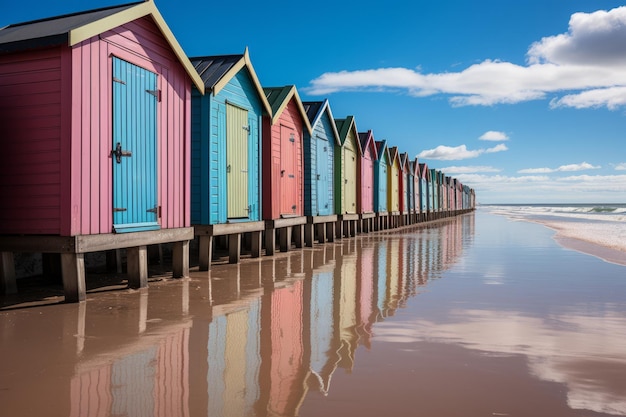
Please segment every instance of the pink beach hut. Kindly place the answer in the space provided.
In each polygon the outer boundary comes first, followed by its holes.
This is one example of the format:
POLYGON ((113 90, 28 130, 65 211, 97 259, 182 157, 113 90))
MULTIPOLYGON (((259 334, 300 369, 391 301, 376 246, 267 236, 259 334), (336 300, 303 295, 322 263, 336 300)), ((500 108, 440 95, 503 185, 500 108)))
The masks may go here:
POLYGON ((147 245, 173 242, 174 276, 187 276, 189 243, 193 236, 190 220, 189 184, 190 178, 190 111, 192 82, 202 92, 205 86, 151 0, 7 26, 0 30, 0 144, 10 157, 0 167, 0 221, 1 283, 7 292, 16 291, 13 252, 59 253, 66 301, 85 300, 84 253, 127 248, 129 286, 140 287, 147 286, 147 245))
POLYGON ((273 255, 275 247, 275 232, 279 233, 280 251, 287 251, 291 245, 291 234, 293 230, 296 247, 302 248, 304 240, 303 231, 307 219, 304 214, 303 167, 303 131, 312 132, 308 117, 294 85, 281 87, 263 88, 273 114, 263 116, 262 171, 262 210, 265 223, 265 241, 266 255, 273 255))
POLYGON ((358 175, 357 202, 357 211, 360 217, 361 226, 362 232, 368 232, 373 229, 373 220, 375 216, 374 207, 374 176, 375 162, 378 158, 377 153, 376 146, 372 130, 359 133, 360 156, 358 160, 358 175))

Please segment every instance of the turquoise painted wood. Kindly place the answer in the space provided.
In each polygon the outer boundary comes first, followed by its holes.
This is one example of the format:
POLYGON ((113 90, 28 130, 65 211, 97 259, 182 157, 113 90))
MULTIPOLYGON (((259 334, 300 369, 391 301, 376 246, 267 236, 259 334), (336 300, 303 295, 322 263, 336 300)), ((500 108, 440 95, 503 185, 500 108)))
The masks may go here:
POLYGON ((321 102, 303 102, 312 128, 312 133, 304 132, 303 150, 304 164, 304 214, 308 216, 322 216, 334 214, 334 183, 335 171, 334 167, 335 145, 339 141, 328 99, 321 102))
POLYGON ((259 128, 263 111, 263 105, 249 70, 245 66, 230 78, 226 84, 217 94, 209 93, 201 95, 194 89, 192 99, 192 153, 191 218, 192 224, 221 224, 233 221, 259 221, 261 217, 261 132, 259 128))
POLYGON ((149 71, 120 59, 113 57, 113 141, 112 145, 113 183, 113 228, 116 233, 159 229, 158 225, 156 152, 157 102, 159 93, 157 89, 157 75, 149 71))
POLYGON ((387 192, 388 184, 387 180, 389 165, 389 156, 386 141, 376 141, 378 155, 378 159, 375 163, 374 180, 375 185, 374 204, 374 211, 377 213, 384 213, 388 211, 387 198, 387 192))

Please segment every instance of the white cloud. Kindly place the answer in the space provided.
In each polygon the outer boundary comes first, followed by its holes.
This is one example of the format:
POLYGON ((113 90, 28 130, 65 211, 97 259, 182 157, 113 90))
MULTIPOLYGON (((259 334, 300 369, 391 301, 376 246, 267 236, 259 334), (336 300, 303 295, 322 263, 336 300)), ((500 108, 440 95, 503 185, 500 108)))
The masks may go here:
POLYGON ((450 95, 450 103, 454 106, 481 105, 487 106, 502 103, 516 103, 525 101, 543 99, 550 93, 570 93, 551 101, 551 107, 573 107, 578 108, 606 106, 611 109, 626 105, 626 5, 609 11, 599 11, 592 13, 577 13, 571 16, 568 32, 545 38, 532 44, 527 53, 527 65, 523 66, 496 60, 486 60, 458 72, 451 72, 423 74, 420 69, 394 68, 384 68, 355 71, 328 72, 313 80, 307 91, 315 96, 341 91, 377 91, 402 90, 413 96, 421 97, 439 94, 450 95))
POLYGON ((615 170, 620 170, 618 171, 625 170, 626 170, 626 163, 620 163, 615 166, 615 170))
POLYGON ((523 169, 516 172, 523 174, 551 173, 556 172, 569 172, 586 170, 595 169, 600 169, 602 166, 595 166, 590 164, 586 162, 583 162, 579 164, 573 164, 563 165, 557 168, 533 168, 523 169))
POLYGON ((489 166, 448 166, 450 167, 441 168, 441 171, 450 174, 456 174, 465 173, 463 174, 472 173, 481 173, 496 172, 500 172, 501 170, 497 168, 489 166))
POLYGON ((488 131, 479 137, 479 140, 490 141, 506 141, 510 138, 503 132, 497 131, 488 131))
POLYGON ((626 190, 626 175, 573 175, 557 178, 546 175, 527 175, 513 176, 478 174, 467 174, 461 173, 455 176, 460 182, 475 189, 478 200, 482 204, 497 203, 531 203, 535 202, 552 203, 558 202, 573 203, 579 202, 596 203, 600 201, 608 203, 622 203, 626 190))
POLYGON ((475 158, 485 153, 494 153, 508 150, 505 144, 499 144, 492 148, 472 150, 467 149, 466 145, 462 145, 455 147, 450 147, 442 145, 438 146, 434 149, 421 151, 416 157, 422 159, 445 160, 459 160, 475 158))
POLYGON ((487 153, 494 153, 498 152, 507 151, 508 149, 508 147, 504 144, 499 144, 491 148, 489 148, 484 151, 487 153))

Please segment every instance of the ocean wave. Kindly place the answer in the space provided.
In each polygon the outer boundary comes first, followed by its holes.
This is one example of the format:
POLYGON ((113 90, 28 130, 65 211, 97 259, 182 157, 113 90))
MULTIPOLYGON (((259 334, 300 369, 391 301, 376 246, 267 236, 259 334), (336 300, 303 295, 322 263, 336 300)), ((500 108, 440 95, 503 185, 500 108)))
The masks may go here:
POLYGON ((480 206, 495 214, 498 214, 517 219, 528 217, 547 217, 558 217, 564 219, 579 219, 599 221, 618 222, 626 222, 626 204, 596 204, 594 205, 492 205, 480 206))

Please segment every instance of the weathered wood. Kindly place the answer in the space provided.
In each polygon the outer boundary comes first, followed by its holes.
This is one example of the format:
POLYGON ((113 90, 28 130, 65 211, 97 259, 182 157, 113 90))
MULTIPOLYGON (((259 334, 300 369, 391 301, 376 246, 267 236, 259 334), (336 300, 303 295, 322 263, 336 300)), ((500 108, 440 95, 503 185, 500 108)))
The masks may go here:
POLYGON ((173 278, 189 277, 189 250, 190 242, 187 240, 184 241, 174 242, 172 248, 172 260, 173 278))
POLYGON ((305 246, 308 247, 313 247, 314 235, 314 224, 311 222, 306 222, 308 223, 304 225, 304 232, 305 246))
POLYGON ((229 251, 229 263, 233 264, 239 262, 241 253, 241 233, 236 233, 234 234, 228 235, 229 241, 228 239, 229 251))
POLYGON ((250 248, 251 252, 251 256, 252 258, 256 258, 260 257, 261 253, 262 239, 262 235, 261 231, 255 231, 250 234, 251 239, 250 248))
POLYGON ((307 219, 306 216, 299 216, 297 217, 290 217, 277 219, 267 220, 265 222, 265 228, 266 230, 270 228, 277 229, 285 227, 293 226, 298 225, 305 224, 307 219))
POLYGON ((297 225, 293 227, 293 239, 294 241, 295 247, 300 249, 304 247, 304 236, 303 229, 304 225, 302 223, 301 225, 297 225))
POLYGON ((325 224, 321 223, 319 223, 315 225, 315 226, 317 237, 319 243, 322 244, 326 242, 326 231, 325 224))
POLYGON ((0 293, 5 294, 13 294, 17 292, 16 278, 13 253, 11 252, 0 252, 0 293))
POLYGON ((259 231, 263 231, 265 228, 265 221, 257 221, 255 222, 237 222, 221 224, 207 225, 193 225, 195 236, 206 235, 210 235, 214 236, 223 235, 229 235, 239 233, 243 233, 259 231))
POLYGON ((148 283, 147 249, 147 246, 135 246, 127 249, 127 267, 128 283, 130 288, 142 288, 147 287, 148 283))
POLYGON ((84 261, 84 254, 80 253, 61 253, 61 262, 65 300, 67 302, 83 302, 86 298, 85 270, 84 261))
POLYGON ((266 256, 270 256, 274 255, 275 251, 276 243, 275 233, 276 233, 274 228, 267 228, 267 224, 266 222, 265 239, 265 250, 266 256))
POLYGON ((120 248, 126 248, 153 245, 151 244, 167 243, 193 239, 194 235, 194 229, 189 226, 184 228, 164 229, 152 231, 147 231, 116 234, 82 235, 76 237, 76 252, 81 253, 94 252, 120 248))
POLYGON ((280 251, 282 252, 286 252, 290 249, 291 245, 291 227, 283 227, 279 229, 279 243, 280 251))
POLYGON ((326 234, 328 242, 334 242, 335 238, 335 223, 336 222, 333 221, 326 223, 326 234))
POLYGON ((71 253, 75 252, 75 237, 49 236, 45 235, 19 236, 5 236, 0 236, 0 251, 5 252, 31 252, 54 253, 71 253))
POLYGON ((209 270, 212 257, 213 236, 199 236, 199 271, 205 271, 209 270))

